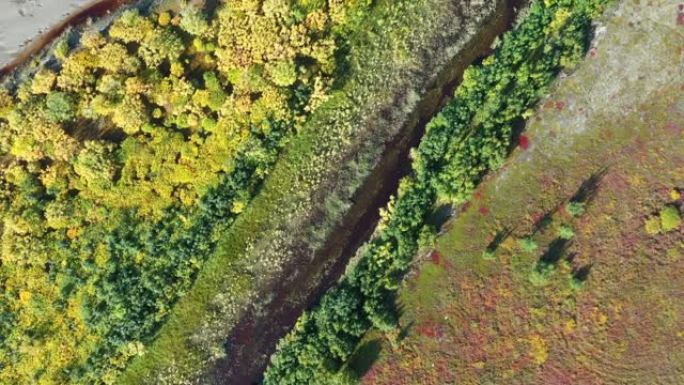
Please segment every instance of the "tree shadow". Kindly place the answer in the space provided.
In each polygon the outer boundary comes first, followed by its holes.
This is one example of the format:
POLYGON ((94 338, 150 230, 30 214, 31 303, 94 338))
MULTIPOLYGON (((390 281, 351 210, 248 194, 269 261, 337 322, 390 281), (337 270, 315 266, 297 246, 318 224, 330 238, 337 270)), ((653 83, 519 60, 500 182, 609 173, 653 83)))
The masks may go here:
POLYGON ((544 214, 544 216, 534 224, 533 233, 536 233, 546 229, 553 221, 552 222, 552 217, 557 210, 554 209, 553 211, 550 211, 544 214))
POLYGON ((573 270, 572 278, 580 282, 582 282, 586 281, 590 273, 593 266, 593 264, 590 264, 583 266, 573 270))
POLYGON ((363 343, 363 344, 359 346, 350 359, 348 367, 358 378, 362 378, 373 366, 379 358, 382 347, 381 339, 373 339, 363 343))
POLYGON ((549 245, 548 249, 540 258, 537 264, 538 269, 543 267, 557 264, 560 259, 566 252, 569 246, 570 242, 568 239, 557 238, 549 245))
POLYGON ((496 233, 496 234, 493 240, 487 245, 486 250, 487 253, 494 253, 499 247, 504 240, 509 237, 512 232, 512 229, 505 228, 496 233))
POLYGON ((588 203, 592 201, 595 197, 601 182, 607 172, 608 168, 604 167, 591 175, 588 179, 583 182, 575 193, 570 200, 571 202, 588 203))
POLYGON ((453 206, 450 204, 444 204, 437 207, 430 215, 426 220, 426 224, 430 225, 437 229, 441 229, 441 228, 452 216, 454 212, 453 206))
POLYGON ((409 334, 413 328, 415 323, 416 322, 412 320, 406 325, 402 327, 401 328, 398 336, 398 340, 399 342, 404 340, 409 334))

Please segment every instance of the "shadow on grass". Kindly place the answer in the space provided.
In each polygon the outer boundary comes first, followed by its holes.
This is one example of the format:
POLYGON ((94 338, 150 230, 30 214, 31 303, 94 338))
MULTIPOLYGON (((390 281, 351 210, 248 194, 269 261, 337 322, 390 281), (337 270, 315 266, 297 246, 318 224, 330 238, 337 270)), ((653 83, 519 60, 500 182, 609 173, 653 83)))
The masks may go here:
POLYGON ((356 352, 354 353, 349 362, 348 367, 358 378, 362 378, 366 374, 379 358, 382 345, 381 340, 376 338, 365 342, 357 348, 356 352))
POLYGON ((569 240, 560 238, 558 238, 553 241, 550 244, 547 251, 543 254, 539 260, 538 265, 553 265, 557 264, 560 259, 566 252, 570 244, 569 240))
POLYGON ((430 225, 437 229, 439 229, 453 216, 454 212, 453 206, 449 204, 443 204, 435 209, 427 219, 426 224, 430 225))
POLYGON ((573 276, 572 274, 573 279, 578 280, 576 281, 582 282, 586 281, 589 275, 593 265, 589 264, 578 268, 574 270, 573 271, 573 276))
POLYGON ((498 249, 502 242, 506 240, 506 238, 508 238, 512 232, 512 230, 507 228, 505 228, 496 233, 496 234, 493 240, 487 245, 486 250, 487 253, 493 253, 498 249))
POLYGON ((594 173, 586 180, 581 184, 577 191, 569 201, 583 203, 588 204, 596 195, 600 183, 608 170, 606 166, 594 173))

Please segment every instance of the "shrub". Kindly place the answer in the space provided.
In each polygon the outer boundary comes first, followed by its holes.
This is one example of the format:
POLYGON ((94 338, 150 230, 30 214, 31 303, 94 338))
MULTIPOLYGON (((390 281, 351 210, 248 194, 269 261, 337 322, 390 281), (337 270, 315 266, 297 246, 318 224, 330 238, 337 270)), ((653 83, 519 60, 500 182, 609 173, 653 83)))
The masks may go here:
POLYGON ((573 238, 575 234, 573 229, 570 225, 564 224, 563 224, 559 226, 558 230, 558 234, 559 238, 567 240, 569 240, 573 238))
POLYGON ((661 225, 661 221, 659 217, 649 217, 645 222, 644 227, 647 234, 651 235, 655 235, 661 232, 662 228, 661 225))
POLYGON ((519 238, 518 243, 521 249, 526 252, 531 253, 537 250, 538 246, 536 242, 530 237, 526 237, 521 239, 520 240, 519 238))
POLYGON ((541 287, 546 286, 549 282, 550 278, 552 274, 555 270, 554 266, 550 264, 540 264, 531 271, 528 277, 528 281, 535 287, 541 287))
POLYGON ((568 213, 572 216, 574 217, 578 217, 584 214, 585 210, 585 204, 581 202, 570 202, 566 204, 565 208, 568 213))
POLYGON ((485 260, 493 260, 497 257, 496 256, 495 250, 492 250, 488 249, 483 252, 482 257, 485 260))
POLYGON ((660 216, 661 226, 663 231, 668 232, 676 229, 680 227, 682 221, 679 210, 676 206, 667 206, 660 212, 660 216))

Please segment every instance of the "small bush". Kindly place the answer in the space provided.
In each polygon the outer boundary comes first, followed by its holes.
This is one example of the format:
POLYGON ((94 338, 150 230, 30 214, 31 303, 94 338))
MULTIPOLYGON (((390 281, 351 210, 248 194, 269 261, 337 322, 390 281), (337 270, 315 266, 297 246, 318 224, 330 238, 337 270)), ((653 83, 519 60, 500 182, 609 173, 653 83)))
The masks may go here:
POLYGON ((674 206, 667 206, 660 212, 660 216, 661 226, 663 231, 668 232, 676 229, 680 227, 682 220, 678 208, 674 206))
POLYGON ((573 238, 575 234, 573 229, 570 225, 564 224, 563 224, 559 227, 558 232, 558 234, 559 238, 567 240, 569 240, 573 238))
POLYGON ((575 277, 571 277, 569 281, 570 288, 574 291, 577 291, 581 289, 583 285, 584 281, 575 277))
POLYGON ((518 240, 518 243, 521 248, 526 252, 533 252, 537 250, 538 246, 536 242, 530 237, 528 237, 518 240))
POLYGON ((548 285, 549 281, 551 275, 555 269, 553 265, 549 264, 540 264, 534 269, 533 269, 528 278, 528 280, 533 286, 538 287, 542 287, 548 285))
POLYGON ((567 203, 565 208, 568 213, 572 216, 574 217, 578 217, 584 214, 585 210, 585 204, 580 202, 570 202, 568 203, 567 203))
POLYGON ((495 258, 495 251, 493 250, 488 249, 483 252, 482 257, 485 260, 494 260, 495 258))
POLYGON ((672 189, 670 192, 670 198, 674 201, 680 200, 682 196, 679 190, 677 189, 672 189))
POLYGON ((646 232, 650 235, 655 235, 661 232, 661 223, 660 218, 656 217, 652 217, 648 219, 647 219, 644 226, 646 232))

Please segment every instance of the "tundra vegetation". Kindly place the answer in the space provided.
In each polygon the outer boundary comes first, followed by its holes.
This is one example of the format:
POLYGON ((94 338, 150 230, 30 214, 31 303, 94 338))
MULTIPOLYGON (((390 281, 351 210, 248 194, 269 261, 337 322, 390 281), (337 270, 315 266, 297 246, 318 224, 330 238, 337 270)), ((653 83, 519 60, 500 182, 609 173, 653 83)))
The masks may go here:
POLYGON ((681 384, 684 350, 681 327, 684 304, 680 301, 684 268, 684 229, 680 221, 684 180, 683 72, 681 8, 669 0, 615 2, 598 21, 597 33, 584 60, 573 71, 555 81, 524 127, 528 146, 521 141, 501 169, 490 174, 476 189, 470 201, 443 228, 432 251, 416 258, 398 293, 400 333, 388 335, 375 330, 367 333, 348 363, 367 385, 430 384, 615 384, 640 383, 681 384), (537 249, 523 248, 522 238, 533 240, 537 249))
MULTIPOLYGON (((364 334, 371 328, 392 334, 398 325, 394 301, 402 277, 408 270, 418 247, 421 234, 432 231, 426 223, 437 202, 464 203, 487 171, 500 167, 512 144, 514 126, 530 115, 531 110, 560 70, 573 67, 585 54, 590 35, 592 20, 599 16, 606 2, 601 0, 545 0, 532 3, 523 21, 503 37, 492 55, 466 71, 452 101, 428 125, 426 134, 413 154, 413 174, 402 181, 397 196, 387 210, 375 236, 362 250, 357 264, 353 266, 344 279, 324 296, 316 307, 302 315, 294 328, 280 343, 265 374, 264 384, 328 384, 349 382, 353 376, 344 367, 364 334)), ((526 249, 536 249, 536 245, 529 239, 526 249)))

